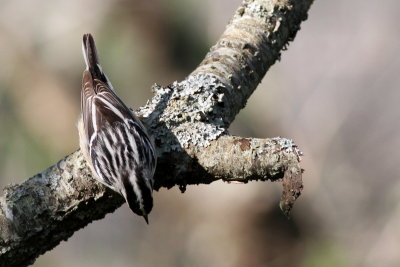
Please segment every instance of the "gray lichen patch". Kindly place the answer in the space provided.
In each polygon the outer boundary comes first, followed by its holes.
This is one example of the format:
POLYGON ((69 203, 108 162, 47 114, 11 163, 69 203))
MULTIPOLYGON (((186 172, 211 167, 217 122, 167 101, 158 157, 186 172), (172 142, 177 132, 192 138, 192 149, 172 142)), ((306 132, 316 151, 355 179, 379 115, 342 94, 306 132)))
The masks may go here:
POLYGON ((194 145, 203 147, 208 146, 210 141, 215 139, 226 131, 226 126, 228 123, 224 115, 223 105, 224 97, 224 84, 212 75, 198 74, 190 76, 185 80, 181 82, 176 82, 166 87, 154 86, 155 95, 151 101, 144 107, 139 110, 140 115, 148 118, 147 122, 150 129, 158 129, 153 134, 156 140, 166 140, 171 142, 170 146, 162 146, 172 150, 179 148, 176 146, 187 147, 190 145, 194 145), (168 136, 172 137, 171 134, 175 137, 171 138, 164 138, 168 136))
POLYGON ((274 141, 278 146, 279 144, 280 150, 281 150, 287 153, 294 153, 299 157, 303 155, 302 151, 300 151, 297 145, 290 139, 279 137, 275 137, 271 140, 274 141))
POLYGON ((248 1, 244 3, 243 7, 239 8, 240 12, 237 12, 237 15, 241 17, 246 16, 246 15, 252 18, 257 18, 262 20, 267 18, 278 11, 284 12, 285 10, 289 10, 293 8, 293 7, 289 0, 279 0, 271 1, 256 0, 252 1, 248 1))

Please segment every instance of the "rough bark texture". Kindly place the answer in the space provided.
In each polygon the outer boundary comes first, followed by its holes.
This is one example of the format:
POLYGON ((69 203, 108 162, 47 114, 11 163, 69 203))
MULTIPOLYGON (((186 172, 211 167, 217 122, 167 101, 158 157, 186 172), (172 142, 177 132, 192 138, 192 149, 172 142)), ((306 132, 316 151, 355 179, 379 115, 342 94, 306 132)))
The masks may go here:
MULTIPOLYGON (((156 189, 178 185, 183 192, 187 184, 209 183, 219 179, 226 181, 245 182, 253 180, 282 180, 284 190, 281 201, 281 209, 288 215, 295 200, 300 194, 302 187, 300 161, 301 153, 291 141, 283 138, 257 139, 229 136, 227 132, 228 127, 262 79, 268 69, 280 56, 280 52, 295 35, 302 20, 306 19, 312 0, 255 0, 244 1, 235 14, 218 43, 212 48, 198 68, 182 82, 176 82, 167 87, 153 86, 155 96, 144 106, 138 112, 146 121, 155 139, 159 158, 155 177, 156 181, 156 189)), ((124 203, 123 198, 92 179, 90 171, 81 153, 77 151, 63 159, 57 164, 38 174, 19 185, 10 186, 4 190, 4 194, 0 199, 0 266, 23 266, 31 264, 41 254, 51 249, 93 220, 100 219, 124 203)))

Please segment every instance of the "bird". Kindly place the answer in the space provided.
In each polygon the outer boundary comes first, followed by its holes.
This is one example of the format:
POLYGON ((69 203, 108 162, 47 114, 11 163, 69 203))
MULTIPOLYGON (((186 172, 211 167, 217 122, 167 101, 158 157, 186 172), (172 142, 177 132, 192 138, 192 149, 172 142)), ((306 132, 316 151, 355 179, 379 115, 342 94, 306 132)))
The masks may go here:
POLYGON ((153 199, 152 194, 154 183, 154 174, 157 162, 156 151, 153 141, 146 128, 138 117, 124 103, 116 94, 111 82, 102 70, 93 36, 89 33, 83 35, 82 47, 86 68, 83 72, 81 96, 81 115, 78 122, 78 128, 81 150, 95 178, 100 182, 123 196, 131 209, 136 215, 143 216, 148 225, 148 215, 151 211, 153 206, 153 199))

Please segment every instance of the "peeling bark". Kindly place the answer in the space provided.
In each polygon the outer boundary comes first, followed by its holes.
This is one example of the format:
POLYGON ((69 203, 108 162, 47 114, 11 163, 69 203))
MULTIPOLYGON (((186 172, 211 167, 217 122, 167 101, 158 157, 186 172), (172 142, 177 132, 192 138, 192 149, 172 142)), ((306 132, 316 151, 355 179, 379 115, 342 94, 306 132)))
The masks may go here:
MULTIPOLYGON (((228 136, 227 129, 272 64, 280 58, 280 53, 294 37, 300 26, 301 21, 306 19, 312 0, 246 0, 238 9, 219 41, 211 49, 201 64, 182 82, 176 82, 167 87, 154 86, 154 96, 147 105, 139 109, 138 115, 143 117, 155 139, 159 158, 155 176, 156 188, 179 185, 183 192, 187 184, 210 183, 219 179, 229 182, 248 182, 254 180, 263 180, 282 181, 284 188, 280 205, 283 211, 288 215, 294 202, 300 194, 302 187, 300 161, 301 153, 291 141, 283 138, 257 139, 228 136)), ((29 179, 21 184, 7 187, 0 199, 0 266, 25 266, 31 264, 41 254, 58 245, 61 241, 69 238, 72 234, 92 221, 102 218, 125 202, 121 196, 92 179, 90 171, 79 150, 63 159, 55 165, 29 179)))

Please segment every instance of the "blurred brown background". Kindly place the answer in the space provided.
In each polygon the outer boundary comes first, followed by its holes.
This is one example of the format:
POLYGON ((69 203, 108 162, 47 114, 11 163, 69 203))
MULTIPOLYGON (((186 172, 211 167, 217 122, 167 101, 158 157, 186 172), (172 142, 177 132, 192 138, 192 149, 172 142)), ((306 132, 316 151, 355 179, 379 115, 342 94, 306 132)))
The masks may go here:
MULTIPOLYGON (((338 1, 316 1, 295 40, 282 55, 282 60, 272 67, 231 128, 232 134, 257 137, 283 136, 294 139, 305 154, 303 161, 305 190, 295 206, 292 220, 287 220, 279 210, 280 184, 254 183, 243 185, 214 184, 188 187, 184 195, 176 188, 155 193, 155 205, 148 227, 142 219, 132 214, 126 205, 104 219, 93 223, 38 259, 34 266, 332 266, 400 266, 400 221, 399 144, 400 58, 397 53, 400 47, 398 13, 400 2, 394 0, 378 1, 338 1)), ((78 147, 78 137, 75 125, 80 109, 80 82, 84 64, 81 54, 82 33, 91 32, 96 38, 103 67, 121 97, 135 109, 151 97, 150 86, 155 83, 166 85, 189 74, 219 37, 240 1, 225 0, 83 1, 22 1, 0 0, 0 186, 20 182, 50 166, 78 147)))

